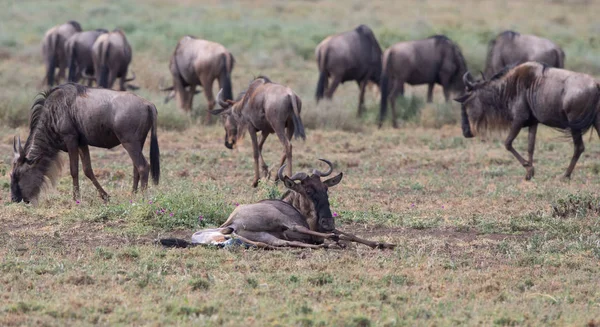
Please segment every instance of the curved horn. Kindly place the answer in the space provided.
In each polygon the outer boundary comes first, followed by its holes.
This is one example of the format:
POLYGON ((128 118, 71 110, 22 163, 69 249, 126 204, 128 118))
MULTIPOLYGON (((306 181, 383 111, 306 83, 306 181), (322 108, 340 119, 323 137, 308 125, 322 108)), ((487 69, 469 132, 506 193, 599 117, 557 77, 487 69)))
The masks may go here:
POLYGON ((222 108, 226 108, 230 106, 229 105, 225 100, 223 97, 223 89, 221 88, 218 93, 217 96, 217 102, 222 108))
POLYGON ((133 77, 130 78, 125 80, 125 82, 130 82, 134 80, 135 80, 136 76, 135 72, 133 70, 132 73, 133 77))
POLYGON ((313 174, 314 174, 320 177, 325 177, 330 175, 333 171, 333 166, 331 162, 325 159, 319 158, 318 160, 322 161, 329 165, 329 169, 328 171, 324 173, 316 169, 313 170, 313 174))
POLYGON ((472 81, 472 75, 469 73, 471 72, 466 72, 463 76, 463 81, 468 91, 474 88, 474 84, 472 81))
MULTIPOLYGON (((305 173, 303 172, 299 172, 288 178, 294 181, 307 179, 306 178, 309 176, 305 173)), ((279 169, 277 173, 279 180, 283 181, 285 176, 284 176, 283 172, 287 164, 283 164, 279 169)))
POLYGON ((487 80, 486 79, 484 74, 480 69, 480 72, 482 80, 483 81, 487 80))
POLYGON ((88 75, 84 69, 82 72, 82 78, 89 80, 95 80, 95 77, 91 75, 88 75))

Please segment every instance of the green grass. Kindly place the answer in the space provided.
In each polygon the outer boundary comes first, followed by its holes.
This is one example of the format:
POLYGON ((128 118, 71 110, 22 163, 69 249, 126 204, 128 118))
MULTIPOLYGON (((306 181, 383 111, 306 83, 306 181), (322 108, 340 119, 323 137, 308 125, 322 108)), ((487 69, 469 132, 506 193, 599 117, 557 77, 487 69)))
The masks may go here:
MULTIPOLYGON (((584 1, 465 1, 459 5, 450 0, 385 2, 277 1, 240 2, 148 1, 12 1, 0 14, 0 148, 6 156, 0 163, 1 203, 0 234, 0 325, 172 325, 243 326, 584 325, 599 318, 600 292, 597 286, 600 252, 599 140, 585 137, 586 149, 570 181, 560 180, 572 153, 572 144, 551 129, 541 128, 535 154, 536 175, 531 182, 522 181, 526 172, 504 148, 501 136, 464 140, 458 123, 458 106, 444 104, 440 86, 436 86, 433 104, 425 104, 426 87, 407 87, 406 98, 397 100, 403 121, 400 129, 377 128, 378 97, 367 91, 365 116, 356 118, 358 89, 354 82, 340 86, 332 101, 314 102, 317 73, 312 51, 325 36, 365 23, 372 27, 382 46, 444 32, 461 46, 471 71, 482 69, 488 40, 506 27, 549 37, 565 48, 568 69, 600 74, 596 35, 598 4, 584 1), (361 245, 343 250, 303 250, 269 251, 199 247, 182 250, 166 250, 154 244, 155 239, 170 236, 188 238, 196 229, 221 225, 236 205, 281 196, 283 185, 264 180, 252 190, 253 162, 248 137, 233 152, 223 147, 223 127, 203 124, 207 104, 202 93, 195 97, 193 114, 182 114, 173 102, 163 104, 165 94, 157 89, 170 83, 168 60, 179 37, 188 34, 220 42, 233 52, 237 62, 233 74, 234 92, 241 91, 254 75, 264 74, 293 88, 303 100, 302 117, 307 129, 307 141, 294 141, 294 170, 306 171, 318 164, 317 157, 332 160, 345 179, 328 194, 338 227, 366 238, 398 244, 394 251, 374 251, 361 245), (139 95, 158 105, 162 180, 143 194, 131 195, 131 161, 121 146, 111 150, 92 149, 92 162, 99 181, 111 196, 110 204, 103 204, 90 182, 80 173, 81 203, 71 201, 71 179, 66 168, 56 188, 45 194, 37 207, 9 202, 12 137, 17 133, 26 138, 28 113, 43 75, 39 44, 45 29, 69 19, 78 19, 85 29, 123 27, 135 52, 132 67, 138 77, 139 95)), ((271 166, 279 160, 282 147, 273 135, 265 144, 264 157, 271 166)), ((526 152, 526 133, 515 140, 516 150, 526 152)))

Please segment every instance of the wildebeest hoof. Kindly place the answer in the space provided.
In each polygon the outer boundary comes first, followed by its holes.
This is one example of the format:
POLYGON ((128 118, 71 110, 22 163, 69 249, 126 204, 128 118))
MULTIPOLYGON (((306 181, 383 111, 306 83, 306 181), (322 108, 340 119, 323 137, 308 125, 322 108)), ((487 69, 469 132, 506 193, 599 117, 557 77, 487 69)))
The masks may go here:
POLYGON ((535 171, 533 166, 529 167, 526 167, 527 171, 525 179, 528 181, 532 179, 534 177, 535 171))
POLYGON ((101 197, 104 203, 108 203, 110 199, 110 196, 107 194, 102 194, 101 197))
POLYGON ((258 186, 259 181, 257 180, 256 180, 252 183, 252 187, 255 188, 258 186))

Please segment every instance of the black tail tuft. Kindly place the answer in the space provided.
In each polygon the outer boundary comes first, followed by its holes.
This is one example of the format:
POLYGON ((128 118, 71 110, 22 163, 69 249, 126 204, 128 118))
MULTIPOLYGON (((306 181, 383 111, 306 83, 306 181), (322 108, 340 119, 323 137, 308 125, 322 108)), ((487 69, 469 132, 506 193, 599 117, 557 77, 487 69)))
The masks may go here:
POLYGON ((152 119, 151 137, 150 150, 150 164, 151 176, 153 181, 155 185, 158 185, 160 177, 160 154, 158 142, 157 137, 157 111, 154 106, 150 106, 150 112, 152 119))
POLYGON ((54 85, 54 80, 56 67, 57 63, 56 62, 57 58, 56 57, 56 53, 58 45, 58 36, 54 35, 54 40, 51 39, 49 42, 51 44, 49 52, 48 51, 49 58, 48 62, 47 79, 48 86, 51 87, 54 85))
MULTIPOLYGON (((223 93, 224 99, 229 100, 233 100, 232 89, 231 77, 228 65, 227 64, 227 54, 222 54, 221 80, 221 86, 223 90, 223 93)), ((233 57, 230 55, 231 60, 233 65, 233 57)))
POLYGON ((325 53, 323 60, 321 60, 320 52, 318 55, 317 61, 318 67, 320 72, 316 91, 316 100, 317 102, 324 97, 325 89, 325 85, 327 82, 328 77, 326 71, 327 58, 328 52, 326 48, 325 53))
POLYGON ((163 239, 160 239, 158 242, 162 245, 166 247, 173 248, 186 248, 191 247, 194 245, 193 244, 185 240, 176 238, 167 238, 163 239))
POLYGON ((72 46, 71 50, 69 54, 67 54, 69 57, 69 66, 68 81, 71 82, 76 83, 77 81, 77 71, 76 62, 77 54, 76 50, 77 46, 73 43, 72 46))
POLYGON ((108 77, 109 73, 108 62, 108 56, 110 48, 110 44, 109 42, 106 46, 106 50, 105 48, 103 52, 102 46, 100 49, 100 61, 101 63, 99 69, 99 78, 97 82, 99 87, 108 88, 108 77))

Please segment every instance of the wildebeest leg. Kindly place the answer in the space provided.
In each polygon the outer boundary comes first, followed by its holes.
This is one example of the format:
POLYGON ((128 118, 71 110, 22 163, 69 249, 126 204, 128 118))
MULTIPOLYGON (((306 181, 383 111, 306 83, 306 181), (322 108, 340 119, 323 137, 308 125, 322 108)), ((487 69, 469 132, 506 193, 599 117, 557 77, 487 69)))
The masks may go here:
POLYGON ((255 246, 259 248, 267 249, 271 249, 272 250, 277 248, 273 246, 262 242, 258 242, 250 240, 249 239, 238 234, 234 232, 233 231, 232 235, 240 240, 245 243, 248 244, 255 246))
POLYGON ((259 153, 259 149, 257 139, 257 131, 252 127, 248 127, 248 131, 250 135, 252 143, 253 151, 254 163, 255 173, 254 180, 252 184, 252 187, 257 187, 260 176, 259 175, 259 157, 261 154, 259 153))
POLYGON ((109 70, 108 78, 107 83, 107 87, 108 89, 112 89, 115 81, 117 77, 116 71, 112 70, 109 70))
POLYGON ((367 79, 363 81, 357 82, 359 86, 360 91, 359 98, 358 111, 357 116, 360 117, 364 111, 365 110, 364 105, 364 98, 366 87, 368 83, 367 79))
POLYGON ((259 160, 259 162, 263 172, 264 177, 268 177, 269 172, 268 171, 268 167, 266 164, 262 155, 262 152, 263 146, 269 134, 268 132, 262 131, 261 136, 261 138, 258 144, 259 160))
POLYGON ((79 147, 79 151, 85 176, 92 181, 92 182, 97 189, 100 194, 101 198, 106 202, 109 200, 109 196, 101 186, 97 180, 93 172, 90 155, 89 151, 89 147, 87 145, 83 145, 79 147))
POLYGON ((393 249, 397 245, 393 244, 385 243, 371 241, 363 239, 351 234, 340 231, 336 229, 334 232, 340 234, 339 237, 340 240, 344 240, 363 244, 368 246, 372 248, 377 248, 381 249, 388 248, 393 249))
POLYGON ((203 78, 201 81, 202 86, 205 92, 205 96, 207 100, 208 104, 207 109, 207 123, 211 123, 212 117, 210 111, 214 109, 216 102, 214 98, 213 91, 213 85, 214 79, 210 78, 206 77, 208 78, 203 78))
POLYGON ((288 176, 292 176, 292 145, 288 138, 287 138, 285 134, 285 130, 283 128, 279 128, 275 130, 275 131, 278 137, 284 148, 284 154, 287 161, 286 172, 288 176))
POLYGON ((534 175, 535 172, 533 162, 533 157, 534 153, 536 136, 537 129, 538 123, 534 124, 529 127, 528 144, 528 166, 526 166, 527 173, 526 176, 526 180, 530 180, 534 175))
POLYGON ((79 162, 77 140, 64 140, 67 147, 69 157, 70 167, 70 172, 72 177, 73 187, 73 200, 77 200, 80 198, 80 194, 78 178, 78 164, 79 162))
MULTIPOLYGON (((517 159, 522 165, 524 168, 528 169, 529 164, 514 148, 512 144, 514 140, 518 135, 522 127, 522 123, 519 121, 515 121, 517 122, 513 122, 508 135, 505 141, 505 148, 514 155, 517 159)), ((526 174, 526 178, 527 180, 527 176, 526 174)))
POLYGON ((398 95, 404 95, 404 84, 402 83, 397 82, 393 82, 392 90, 391 91, 389 97, 388 97, 391 104, 392 114, 392 124, 393 128, 398 128, 397 120, 396 101, 398 95))
MULTIPOLYGON (((432 103, 433 99, 433 91, 435 83, 432 83, 428 84, 427 102, 430 103, 432 103)), ((448 101, 447 98, 446 101, 448 101)), ((444 90, 446 89, 445 87, 444 90)))
POLYGON ((333 94, 341 82, 341 78, 337 76, 334 76, 330 87, 325 94, 326 98, 331 99, 333 95, 333 94))
MULTIPOLYGON (((286 136, 289 141, 291 141, 292 137, 293 137, 294 129, 292 128, 287 128, 286 131, 286 136)), ((282 156, 278 167, 281 167, 285 162, 287 156, 287 152, 286 154, 285 150, 282 156)), ((280 177, 276 176, 276 180, 279 180, 279 178, 280 177)), ((290 126, 289 123, 288 126, 290 126)), ((290 176, 292 175, 287 175, 290 176)))
POLYGON ((564 176, 564 178, 569 179, 571 178, 571 174, 581 154, 584 152, 585 148, 583 141, 581 132, 579 131, 572 131, 572 136, 574 144, 574 153, 569 166, 564 176))
POLYGON ((259 232, 239 231, 237 235, 240 236, 239 233, 243 233, 245 235, 240 238, 244 241, 243 237, 251 242, 269 245, 275 247, 288 247, 311 248, 316 249, 325 247, 327 245, 318 245, 306 243, 299 241, 290 241, 278 238, 275 236, 267 232, 259 232))
POLYGON ((120 91, 126 91, 125 80, 126 82, 127 75, 127 71, 125 71, 121 77, 119 79, 119 87, 120 91))
POLYGON ((196 87, 196 84, 192 84, 189 86, 189 90, 186 91, 186 94, 184 108, 188 113, 191 113, 193 109, 193 98, 196 87))
MULTIPOLYGON (((149 166, 146 160, 143 155, 142 150, 143 146, 136 142, 127 142, 122 144, 128 153, 133 163, 134 169, 137 169, 139 176, 138 178, 141 178, 141 187, 143 191, 147 188, 149 173, 149 166)), ((132 189, 133 193, 137 192, 138 184, 136 180, 134 174, 134 181, 132 189)))

